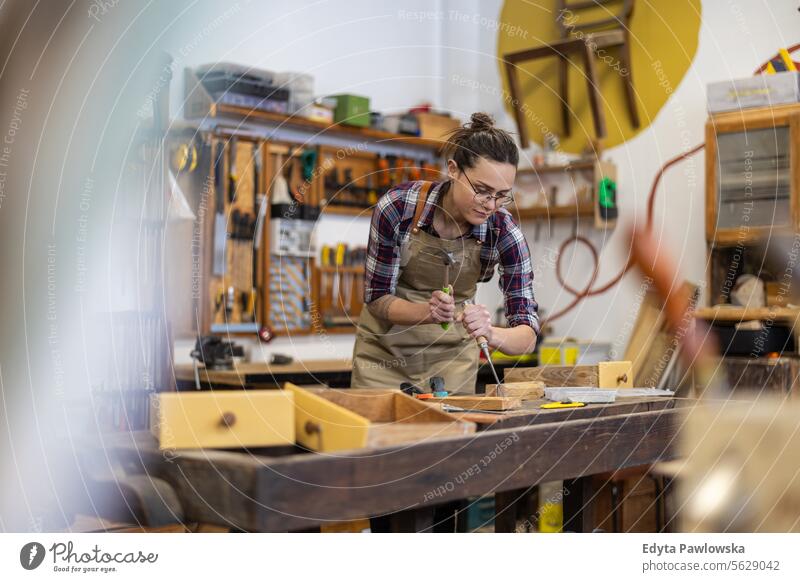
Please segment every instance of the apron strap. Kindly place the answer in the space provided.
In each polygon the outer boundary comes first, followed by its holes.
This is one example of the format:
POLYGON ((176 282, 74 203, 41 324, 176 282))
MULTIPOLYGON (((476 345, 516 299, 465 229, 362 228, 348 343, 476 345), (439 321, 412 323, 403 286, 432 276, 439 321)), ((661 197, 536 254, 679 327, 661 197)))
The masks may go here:
POLYGON ((431 181, 423 181, 418 197, 412 222, 412 232, 416 234, 419 230, 418 225, 425 207, 428 196, 433 184, 431 181))

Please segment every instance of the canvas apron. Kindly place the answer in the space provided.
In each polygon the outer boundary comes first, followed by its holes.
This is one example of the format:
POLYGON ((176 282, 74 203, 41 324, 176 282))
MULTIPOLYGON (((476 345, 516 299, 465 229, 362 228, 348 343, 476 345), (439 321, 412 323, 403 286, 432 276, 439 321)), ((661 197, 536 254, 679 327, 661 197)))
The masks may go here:
MULTIPOLYGON (((365 307, 361 312, 356 335, 353 358, 352 388, 399 388, 401 383, 407 381, 426 388, 431 377, 440 376, 445 379, 445 389, 451 393, 474 394, 477 373, 479 352, 474 339, 470 338, 461 323, 451 322, 447 331, 438 324, 426 324, 410 326, 395 325, 377 318, 365 307)), ((460 312, 466 299, 474 298, 481 271, 481 241, 470 236, 454 240, 445 240, 426 233, 420 227, 420 220, 431 184, 426 182, 421 189, 412 223, 411 233, 400 249, 400 268, 395 296, 414 303, 427 303, 433 291, 442 289, 445 283, 444 252, 451 252, 455 258, 455 264, 450 269, 450 279, 456 303, 456 313, 460 312)))

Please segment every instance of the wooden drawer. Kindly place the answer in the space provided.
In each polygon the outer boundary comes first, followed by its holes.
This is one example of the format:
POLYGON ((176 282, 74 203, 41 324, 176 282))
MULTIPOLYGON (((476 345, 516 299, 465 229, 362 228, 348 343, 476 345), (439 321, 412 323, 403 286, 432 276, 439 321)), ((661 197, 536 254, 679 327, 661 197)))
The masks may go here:
POLYGON ((326 389, 304 389, 287 382, 285 389, 295 395, 295 428, 297 443, 311 450, 326 452, 369 447, 381 447, 445 437, 461 436, 475 432, 475 423, 455 420, 452 416, 434 407, 394 390, 326 389))
POLYGON ((225 448, 252 447, 291 444, 295 442, 294 394, 281 390, 244 390, 238 391, 209 391, 154 394, 151 398, 151 431, 158 440, 160 449, 185 448, 225 448))

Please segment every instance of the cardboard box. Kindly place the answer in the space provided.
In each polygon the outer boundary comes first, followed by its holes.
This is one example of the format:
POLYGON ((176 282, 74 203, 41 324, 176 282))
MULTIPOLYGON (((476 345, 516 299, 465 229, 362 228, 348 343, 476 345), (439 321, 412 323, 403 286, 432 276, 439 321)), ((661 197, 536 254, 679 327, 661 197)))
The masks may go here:
POLYGON ((416 115, 419 126, 419 135, 424 138, 442 140, 446 140, 449 132, 457 128, 461 125, 459 120, 451 117, 436 114, 426 113, 419 113, 416 115))

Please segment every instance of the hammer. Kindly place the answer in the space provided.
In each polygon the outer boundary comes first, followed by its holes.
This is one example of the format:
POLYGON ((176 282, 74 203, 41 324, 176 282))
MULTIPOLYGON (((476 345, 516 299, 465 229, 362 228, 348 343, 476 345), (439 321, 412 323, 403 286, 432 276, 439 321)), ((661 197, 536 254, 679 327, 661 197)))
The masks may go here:
MULTIPOLYGON (((451 295, 453 292, 452 287, 450 284, 450 267, 455 264, 455 258, 452 252, 444 252, 445 281, 442 291, 446 294, 451 295)), ((448 330, 450 326, 450 322, 444 322, 440 324, 443 330, 448 330)))

